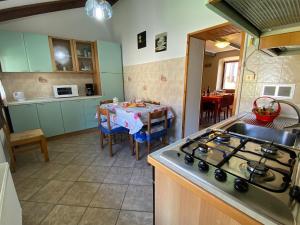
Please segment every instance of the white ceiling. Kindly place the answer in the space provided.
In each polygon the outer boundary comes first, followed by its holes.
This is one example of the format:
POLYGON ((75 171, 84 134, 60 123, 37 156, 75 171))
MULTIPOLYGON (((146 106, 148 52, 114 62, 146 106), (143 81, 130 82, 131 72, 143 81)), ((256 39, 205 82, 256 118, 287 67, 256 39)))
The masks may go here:
POLYGON ((39 3, 54 1, 57 1, 55 0, 7 0, 3 1, 0 1, 0 9, 10 8, 13 7, 25 5, 39 3))

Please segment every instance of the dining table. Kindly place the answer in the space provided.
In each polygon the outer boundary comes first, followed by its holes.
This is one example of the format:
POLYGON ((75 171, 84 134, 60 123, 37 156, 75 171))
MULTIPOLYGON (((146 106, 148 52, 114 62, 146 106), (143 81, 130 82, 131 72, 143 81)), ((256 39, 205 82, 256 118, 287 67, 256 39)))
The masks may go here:
MULTIPOLYGON (((118 102, 120 103, 112 103, 104 104, 100 105, 100 108, 108 109, 110 112, 110 120, 114 123, 118 125, 126 128, 129 130, 129 134, 134 134, 140 131, 143 127, 147 125, 148 121, 148 115, 150 112, 154 112, 159 111, 165 109, 167 109, 167 118, 170 125, 172 118, 173 120, 175 116, 172 110, 169 106, 146 103, 145 102, 144 106, 138 107, 127 107, 128 103, 122 102, 118 102)), ((152 123, 157 122, 159 121, 152 120, 152 123)))
POLYGON ((219 94, 217 95, 203 95, 201 98, 200 120, 202 123, 203 111, 205 102, 206 103, 212 103, 214 106, 214 110, 213 108, 214 114, 213 112, 214 118, 214 123, 216 123, 217 119, 217 117, 220 111, 222 106, 226 106, 227 107, 232 104, 233 98, 233 95, 229 94, 219 94), (227 101, 229 97, 232 101, 227 101))

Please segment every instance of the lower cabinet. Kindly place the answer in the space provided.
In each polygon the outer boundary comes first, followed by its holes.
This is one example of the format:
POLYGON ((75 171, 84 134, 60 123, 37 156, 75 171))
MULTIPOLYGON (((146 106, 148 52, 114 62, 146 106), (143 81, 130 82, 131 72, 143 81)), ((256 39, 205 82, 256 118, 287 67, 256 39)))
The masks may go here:
POLYGON ((9 106, 9 111, 13 127, 14 132, 19 132, 27 130, 35 129, 40 128, 39 118, 38 117, 37 108, 36 104, 22 104, 24 105, 19 105, 9 106))
POLYGON ((96 106, 100 104, 101 97, 97 98, 74 100, 68 100, 51 102, 39 103, 17 105, 9 106, 9 111, 13 127, 14 132, 19 132, 38 128, 42 129, 46 137, 49 137, 71 132, 97 127, 96 110, 96 106))
POLYGON ((65 101, 61 102, 61 109, 63 118, 63 122, 65 130, 65 132, 72 132, 81 130, 85 129, 86 125, 84 109, 84 102, 81 100, 72 100, 70 101, 65 101))
POLYGON ((38 118, 39 118, 40 126, 47 138, 48 137, 63 134, 64 132, 63 120, 62 115, 61 109, 60 102, 51 102, 47 103, 39 103, 37 104, 38 118))
POLYGON ((98 122, 96 116, 96 108, 99 103, 100 99, 89 99, 84 101, 85 118, 86 122, 86 128, 92 128, 97 127, 98 122))

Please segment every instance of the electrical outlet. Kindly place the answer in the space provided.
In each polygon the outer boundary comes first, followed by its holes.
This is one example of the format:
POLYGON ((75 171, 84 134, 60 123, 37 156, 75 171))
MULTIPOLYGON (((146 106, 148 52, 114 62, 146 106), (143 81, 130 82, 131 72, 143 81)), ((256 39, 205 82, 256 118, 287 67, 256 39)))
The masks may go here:
POLYGON ((246 74, 245 79, 247 81, 255 81, 255 75, 253 74, 246 74))

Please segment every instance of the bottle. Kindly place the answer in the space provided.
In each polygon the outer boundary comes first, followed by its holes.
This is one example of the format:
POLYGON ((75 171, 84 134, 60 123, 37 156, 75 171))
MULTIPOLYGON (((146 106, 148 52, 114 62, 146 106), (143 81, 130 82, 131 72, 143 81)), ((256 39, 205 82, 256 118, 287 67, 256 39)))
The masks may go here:
POLYGON ((208 85, 207 92, 207 96, 211 95, 210 94, 210 89, 208 85))

